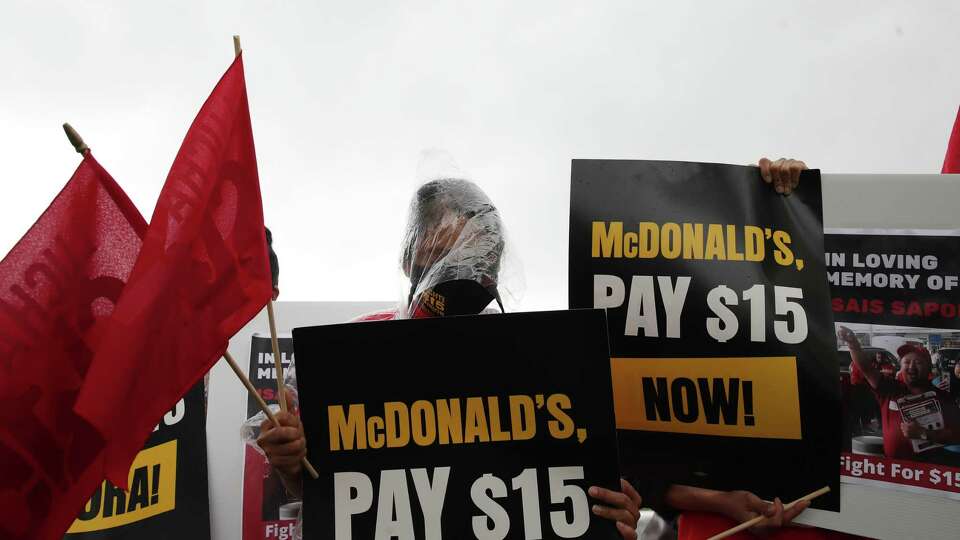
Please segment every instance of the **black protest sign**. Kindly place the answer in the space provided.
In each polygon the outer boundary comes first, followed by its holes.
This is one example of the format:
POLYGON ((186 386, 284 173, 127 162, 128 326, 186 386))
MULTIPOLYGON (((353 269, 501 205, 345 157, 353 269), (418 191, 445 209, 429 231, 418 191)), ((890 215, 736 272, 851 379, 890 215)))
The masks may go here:
POLYGON ((667 483, 699 483, 722 489, 749 489, 764 497, 792 499, 829 484, 833 493, 813 503, 824 508, 838 509, 840 413, 832 320, 823 264, 822 206, 818 171, 805 172, 794 195, 783 198, 761 180, 757 168, 677 162, 573 160, 572 175, 569 271, 569 300, 571 308, 607 308, 617 422, 622 464, 627 473, 648 476, 672 470, 675 477, 659 479, 667 483))
MULTIPOLYGON (((292 537, 296 522, 296 512, 298 503, 291 499, 278 474, 273 471, 265 457, 256 451, 251 444, 244 444, 242 535, 244 540, 281 540, 292 537)), ((251 342, 248 376, 259 394, 268 405, 277 404, 277 376, 270 334, 257 332, 252 335, 251 342)), ((278 346, 285 375, 293 357, 293 341, 291 336, 280 334, 278 338, 278 346)), ((247 395, 248 418, 261 411, 257 401, 252 395, 247 395)))
MULTIPOLYGON (((277 404, 277 391, 276 368, 270 334, 254 333, 251 339, 251 348, 248 374, 252 383, 267 404, 277 404)), ((293 341, 289 334, 278 336, 278 348, 280 353, 282 366, 286 369, 293 358, 293 341)), ((248 396, 247 417, 255 416, 261 409, 253 396, 248 396)))
POLYGON ((304 537, 308 539, 391 538, 620 538, 614 524, 592 515, 586 489, 593 484, 619 490, 614 417, 605 324, 602 311, 585 310, 566 312, 523 313, 359 323, 294 329, 302 421, 306 432, 308 457, 320 474, 319 480, 304 479, 304 537))
POLYGON ((202 379, 164 416, 133 463, 128 478, 129 492, 125 492, 105 480, 91 497, 83 510, 68 530, 65 538, 71 540, 169 539, 173 530, 178 538, 185 540, 205 540, 210 538, 209 506, 207 477, 206 416, 204 398, 204 383, 202 379))
POLYGON ((825 236, 827 274, 832 296, 832 306, 836 319, 844 322, 930 328, 960 328, 960 257, 956 257, 958 236, 926 235, 921 231, 908 234, 892 234, 886 231, 865 232, 837 230, 825 236))

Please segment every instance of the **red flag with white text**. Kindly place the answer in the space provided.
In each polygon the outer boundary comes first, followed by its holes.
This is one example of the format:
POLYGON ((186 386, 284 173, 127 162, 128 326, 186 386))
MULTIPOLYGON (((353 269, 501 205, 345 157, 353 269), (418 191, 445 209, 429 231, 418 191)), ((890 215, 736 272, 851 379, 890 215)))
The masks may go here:
POLYGON ((270 300, 272 290, 257 170, 242 59, 238 56, 208 97, 186 135, 161 192, 135 266, 95 356, 75 409, 101 432, 108 445, 105 463, 106 476, 117 486, 126 486, 129 465, 162 415, 202 377, 225 351, 228 340, 270 300))
POLYGON ((104 321, 109 318, 134 265, 147 224, 123 191, 88 151, 70 180, 26 234, 0 262, 0 539, 60 539, 103 479, 104 439, 88 422, 74 413, 74 404, 87 375, 104 321))

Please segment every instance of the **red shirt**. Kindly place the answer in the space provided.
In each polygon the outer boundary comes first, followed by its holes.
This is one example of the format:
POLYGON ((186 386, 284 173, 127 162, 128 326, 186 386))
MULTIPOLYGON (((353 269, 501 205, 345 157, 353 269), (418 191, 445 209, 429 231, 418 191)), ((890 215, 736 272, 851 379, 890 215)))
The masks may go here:
POLYGON ((374 312, 362 315, 352 320, 351 322, 363 322, 374 321, 393 320, 397 318, 398 312, 395 308, 386 310, 374 312))
MULTIPOLYGON (((891 458, 906 459, 910 460, 915 459, 918 455, 913 449, 911 440, 903 435, 901 428, 903 421, 900 409, 896 402, 900 398, 911 395, 909 387, 901 381, 882 376, 877 387, 873 391, 880 406, 885 457, 891 458)), ((941 408, 945 425, 952 430, 956 431, 960 426, 960 418, 947 393, 931 385, 926 391, 934 391, 941 408)))

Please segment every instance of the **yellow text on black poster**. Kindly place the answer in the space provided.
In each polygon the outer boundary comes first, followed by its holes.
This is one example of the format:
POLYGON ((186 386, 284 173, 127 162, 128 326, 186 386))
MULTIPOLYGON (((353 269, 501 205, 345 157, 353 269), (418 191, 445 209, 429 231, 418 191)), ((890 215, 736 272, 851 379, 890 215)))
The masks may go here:
POLYGON ((618 429, 738 437, 792 439, 801 439, 799 400, 795 357, 740 357, 736 358, 612 358, 611 364, 617 425, 618 429))
POLYGON ((177 454, 177 441, 173 440, 144 450, 136 457, 131 467, 128 478, 129 492, 125 492, 106 481, 102 483, 67 533, 79 533, 107 529, 132 523, 175 509, 177 454))

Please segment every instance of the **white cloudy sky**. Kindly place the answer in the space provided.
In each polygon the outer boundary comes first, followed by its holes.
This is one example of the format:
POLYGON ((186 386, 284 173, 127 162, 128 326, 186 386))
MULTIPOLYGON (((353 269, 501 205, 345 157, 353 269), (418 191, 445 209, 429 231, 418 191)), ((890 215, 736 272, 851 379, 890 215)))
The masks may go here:
POLYGON ((274 229, 282 266, 283 300, 383 300, 397 297, 395 262, 406 203, 414 187, 419 153, 424 148, 445 148, 487 191, 503 211, 527 279, 523 308, 565 307, 569 161, 573 157, 645 158, 748 163, 762 156, 797 156, 827 172, 938 172, 960 97, 959 33, 960 3, 867 1, 583 2, 486 0, 481 2, 241 2, 33 2, 4 0, 0 27, 0 151, 6 205, 0 215, 0 253, 7 252, 65 182, 78 161, 59 128, 64 120, 73 123, 148 219, 172 159, 193 116, 232 57, 231 34, 242 36, 267 223, 274 229))

